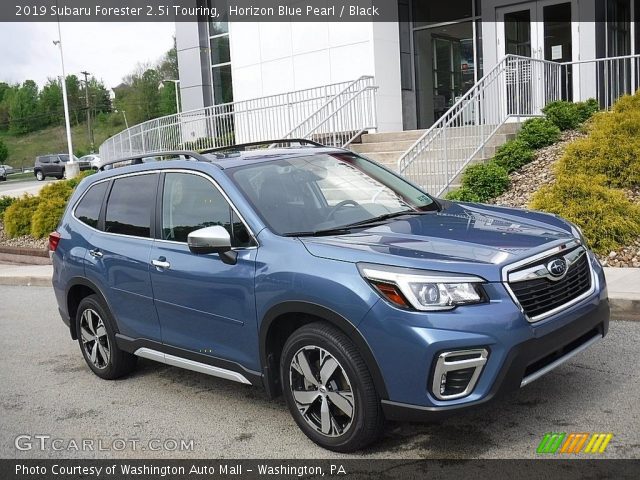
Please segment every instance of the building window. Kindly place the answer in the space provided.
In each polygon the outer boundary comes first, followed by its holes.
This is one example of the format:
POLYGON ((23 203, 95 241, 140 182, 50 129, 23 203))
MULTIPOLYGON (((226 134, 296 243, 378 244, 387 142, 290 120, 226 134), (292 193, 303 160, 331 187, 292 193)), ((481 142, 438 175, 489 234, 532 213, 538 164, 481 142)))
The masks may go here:
POLYGON ((607 17, 606 28, 607 26, 607 56, 611 57, 631 55, 631 9, 629 0, 608 0, 606 13, 607 17))
MULTIPOLYGON (((233 102, 233 95, 231 65, 230 50, 230 39, 228 23, 225 19, 221 17, 223 21, 209 21, 208 26, 209 48, 209 58, 211 77, 212 96, 214 105, 218 105, 233 102)), ((208 6, 213 7, 212 0, 207 0, 208 6)), ((220 2, 216 1, 214 6, 219 6, 220 2)))

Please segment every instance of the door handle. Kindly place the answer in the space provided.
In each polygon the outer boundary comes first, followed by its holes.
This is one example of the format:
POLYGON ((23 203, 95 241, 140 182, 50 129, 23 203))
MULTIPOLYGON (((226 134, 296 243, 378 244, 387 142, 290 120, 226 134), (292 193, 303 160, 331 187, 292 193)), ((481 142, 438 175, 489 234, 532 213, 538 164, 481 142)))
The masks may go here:
POLYGON ((160 257, 160 258, 152 260, 152 265, 156 267, 158 270, 162 270, 169 269, 171 265, 170 262, 166 261, 166 257, 160 257))
POLYGON ((103 253, 98 249, 94 249, 89 251, 89 254, 95 258, 99 258, 103 257, 103 253))

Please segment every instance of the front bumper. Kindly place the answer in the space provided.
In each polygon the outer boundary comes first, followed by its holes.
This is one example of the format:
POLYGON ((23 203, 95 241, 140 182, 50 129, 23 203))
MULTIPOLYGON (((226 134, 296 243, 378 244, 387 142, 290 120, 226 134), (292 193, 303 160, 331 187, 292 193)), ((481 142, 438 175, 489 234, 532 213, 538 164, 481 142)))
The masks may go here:
POLYGON ((592 340, 604 337, 607 333, 609 320, 609 309, 608 302, 604 301, 595 309, 588 314, 581 318, 579 322, 574 322, 551 334, 538 338, 534 338, 516 346, 509 352, 502 368, 491 388, 481 398, 468 402, 451 405, 425 406, 404 403, 387 400, 382 400, 382 407, 387 419, 401 421, 422 421, 434 419, 435 414, 450 414, 460 409, 470 407, 484 403, 499 395, 520 388, 525 378, 542 370, 554 362, 553 358, 571 357, 565 354, 575 351, 592 340), (565 351, 566 346, 571 346, 577 341, 577 345, 565 351), (536 362, 541 362, 542 367, 536 370, 536 362))
POLYGON ((437 416, 484 403, 502 393, 517 389, 565 361, 590 343, 606 335, 609 321, 609 307, 603 271, 598 265, 594 270, 598 278, 598 285, 593 294, 579 303, 543 321, 530 324, 512 300, 502 284, 486 284, 492 300, 489 304, 465 307, 449 312, 429 314, 401 311, 381 301, 376 304, 358 327, 369 343, 385 381, 388 397, 382 400, 382 407, 389 420, 415 421, 428 420, 437 416), (463 398, 451 400, 439 400, 430 392, 434 360, 440 352, 481 347, 489 351, 488 360, 472 392, 463 398))

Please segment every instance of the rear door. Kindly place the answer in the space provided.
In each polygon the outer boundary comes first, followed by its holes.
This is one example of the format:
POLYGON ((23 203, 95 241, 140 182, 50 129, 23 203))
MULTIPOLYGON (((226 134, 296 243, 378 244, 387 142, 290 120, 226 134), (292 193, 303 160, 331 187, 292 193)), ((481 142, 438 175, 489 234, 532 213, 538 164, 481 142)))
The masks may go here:
POLYGON ((116 318, 121 334, 133 339, 146 339, 161 342, 160 327, 154 305, 150 279, 150 255, 152 244, 152 220, 158 185, 159 173, 152 172, 118 177, 110 182, 107 200, 102 210, 99 225, 100 232, 94 233, 89 242, 91 245, 85 268, 85 275, 100 287, 105 294, 110 307, 116 318))
POLYGON ((163 174, 160 190, 162 194, 158 207, 156 239, 152 247, 151 260, 165 263, 165 268, 151 267, 151 277, 156 306, 162 330, 163 341, 166 345, 188 351, 202 362, 201 354, 208 357, 209 363, 232 369, 233 365, 216 362, 222 359, 259 371, 258 346, 254 292, 256 245, 247 228, 234 211, 225 197, 209 177, 194 172, 172 171, 163 174), (191 252, 187 245, 187 236, 191 231, 214 225, 223 226, 229 231, 238 256, 236 265, 225 264, 218 254, 197 255, 191 252))

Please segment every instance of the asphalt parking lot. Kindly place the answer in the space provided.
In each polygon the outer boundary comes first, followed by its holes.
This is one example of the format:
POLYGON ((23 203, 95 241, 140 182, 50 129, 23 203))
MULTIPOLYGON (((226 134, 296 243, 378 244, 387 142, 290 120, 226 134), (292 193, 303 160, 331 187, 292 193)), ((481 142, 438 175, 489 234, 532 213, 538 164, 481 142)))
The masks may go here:
MULTIPOLYGON (((52 289, 44 287, 12 287, 0 286, 0 458, 308 458, 346 457, 318 448, 299 431, 281 400, 269 401, 258 389, 143 360, 134 375, 118 381, 104 381, 93 375, 83 361, 77 343, 72 341, 59 317, 52 289), (85 440, 94 440, 94 450, 79 451, 73 447, 85 440), (21 450, 15 448, 15 438, 27 434, 20 440, 21 450), (51 436, 41 441, 36 435, 51 436), (58 439, 55 451, 51 439, 58 439)), ((472 412, 462 413, 443 421, 427 424, 390 424, 381 442, 358 455, 373 458, 534 458, 537 445, 545 432, 611 432, 615 435, 603 457, 640 458, 640 378, 637 361, 640 350, 640 322, 615 321, 605 339, 541 379, 501 400, 497 400, 472 412)))
POLYGON ((0 196, 7 195, 17 197, 23 195, 24 193, 37 194, 43 186, 51 182, 55 182, 56 178, 49 177, 41 182, 37 181, 34 177, 27 179, 22 178, 14 180, 10 174, 7 181, 0 182, 0 196))

